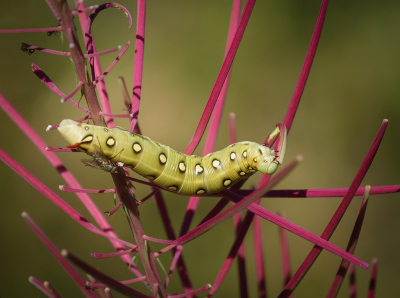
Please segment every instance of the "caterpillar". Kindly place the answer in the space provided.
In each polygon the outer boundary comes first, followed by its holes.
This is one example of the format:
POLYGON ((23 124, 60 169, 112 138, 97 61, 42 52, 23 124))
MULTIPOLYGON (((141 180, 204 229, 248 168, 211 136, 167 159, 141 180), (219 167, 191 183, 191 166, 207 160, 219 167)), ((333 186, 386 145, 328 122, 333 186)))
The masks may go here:
POLYGON ((211 153, 203 157, 193 155, 189 156, 174 150, 167 146, 154 141, 145 136, 119 129, 113 129, 81 123, 72 120, 66 119, 60 123, 58 130, 64 139, 74 147, 92 156, 94 160, 81 160, 87 165, 113 173, 116 169, 116 162, 120 162, 142 176, 151 180, 161 187, 170 191, 186 195, 208 195, 228 188, 237 182, 254 174, 257 170, 266 174, 273 174, 277 169, 279 163, 275 151, 263 145, 252 142, 241 142, 232 144, 223 150, 211 153))

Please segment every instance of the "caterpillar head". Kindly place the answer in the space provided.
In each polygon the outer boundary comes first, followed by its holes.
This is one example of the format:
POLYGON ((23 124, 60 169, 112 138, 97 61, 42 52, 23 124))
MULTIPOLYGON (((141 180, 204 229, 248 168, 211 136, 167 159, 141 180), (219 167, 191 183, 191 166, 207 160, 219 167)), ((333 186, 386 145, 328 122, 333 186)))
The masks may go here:
POLYGON ((256 166, 257 170, 265 174, 272 175, 277 169, 279 164, 276 160, 275 151, 270 149, 270 148, 262 146, 260 146, 260 150, 264 153, 263 154, 257 157, 256 160, 256 166))

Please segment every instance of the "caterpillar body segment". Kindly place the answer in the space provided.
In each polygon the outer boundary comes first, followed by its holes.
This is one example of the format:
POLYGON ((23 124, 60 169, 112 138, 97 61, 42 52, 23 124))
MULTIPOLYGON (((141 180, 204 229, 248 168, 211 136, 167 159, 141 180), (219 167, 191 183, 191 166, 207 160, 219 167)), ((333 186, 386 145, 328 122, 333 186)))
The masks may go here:
POLYGON ((278 164, 276 160, 275 151, 265 146, 252 142, 241 142, 233 144, 222 150, 211 153, 203 157, 193 155, 189 156, 174 150, 169 147, 153 141, 148 137, 118 129, 113 129, 80 123, 67 119, 61 122, 58 128, 61 135, 71 144, 76 144, 77 148, 92 156, 95 162, 90 164, 83 162, 87 165, 111 172, 115 171, 115 163, 120 162, 129 167, 137 173, 151 180, 156 184, 168 190, 178 193, 189 195, 205 195, 218 192, 231 186, 240 180, 247 178, 257 171, 268 174, 272 174, 276 171, 278 164), (103 154, 104 158, 99 158, 103 154))

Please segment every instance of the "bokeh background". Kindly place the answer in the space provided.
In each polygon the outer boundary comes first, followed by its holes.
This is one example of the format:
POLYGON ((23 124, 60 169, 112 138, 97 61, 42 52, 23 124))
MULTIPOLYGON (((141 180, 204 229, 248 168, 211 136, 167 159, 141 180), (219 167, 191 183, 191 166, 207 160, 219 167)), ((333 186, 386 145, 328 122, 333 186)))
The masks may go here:
MULTIPOLYGON (((399 1, 350 1, 339 0, 330 2, 320 43, 306 87, 288 139, 286 163, 301 153, 305 159, 298 168, 276 187, 280 189, 349 187, 384 118, 390 120, 383 142, 363 184, 380 185, 400 184, 400 83, 399 1)), ((147 9, 143 91, 139 121, 144 135, 182 152, 193 135, 222 63, 231 9, 232 1, 174 1, 148 1, 147 9)), ((279 0, 257 2, 234 63, 231 80, 216 149, 220 150, 229 144, 228 113, 236 113, 238 140, 263 141, 277 123, 282 121, 295 86, 319 11, 320 1, 279 0)), ((66 248, 97 268, 120 280, 133 278, 119 259, 93 260, 89 252, 111 252, 112 248, 107 240, 84 229, 72 220, 7 166, 0 162, 1 209, 0 224, 0 297, 42 297, 40 292, 27 282, 31 274, 42 281, 48 280, 63 297, 81 297, 81 293, 19 215, 26 210, 60 249, 66 248)), ((30 66, 34 61, 66 95, 76 86, 74 71, 69 58, 37 52, 29 55, 20 50, 20 42, 57 50, 68 50, 55 33, 49 37, 44 33, 0 35, 0 91, 39 133, 50 146, 66 146, 56 131, 44 132, 48 124, 56 124, 66 118, 77 119, 85 115, 68 104, 61 104, 60 99, 33 75, 30 66)), ((376 256, 379 261, 376 297, 392 297, 396 296, 399 271, 400 193, 371 197, 359 243, 355 255, 369 262, 376 256)), ((65 182, 4 112, 0 111, 0 147, 9 154, 88 219, 93 220, 74 194, 60 192, 57 187, 65 182)), ((184 247, 184 257, 195 288, 213 282, 233 242, 232 220, 228 221, 184 247)), ((321 234, 340 202, 341 198, 316 198, 312 199, 264 199, 261 205, 274 212, 284 210, 288 219, 317 234, 321 234)), ((5 1, 0 12, 0 29, 49 27, 58 25, 45 1, 5 1)), ((130 30, 124 14, 115 9, 109 9, 99 14, 92 27, 98 51, 108 49, 135 39, 135 25, 130 30)), ((323 297, 327 292, 341 260, 330 253, 323 252, 296 291, 296 297, 323 297)), ((269 297, 276 297, 282 288, 282 278, 277 226, 263 220, 264 243, 269 297)), ((130 91, 132 87, 134 48, 134 44, 107 77, 106 83, 114 113, 124 113, 121 93, 117 83, 117 76, 124 76, 130 91)), ((79 162, 83 155, 59 153, 60 157, 85 188, 112 188, 113 184, 108 174, 85 167, 79 162)), ((151 200, 139 208, 146 233, 152 237, 166 238, 154 204, 151 200)), ((342 248, 346 247, 360 202, 359 196, 352 203, 331 240, 342 248)), ((312 247, 311 243, 289 234, 293 272, 297 269, 312 247)), ((164 194, 177 232, 182 221, 188 198, 164 194)), ((236 263, 215 297, 238 297, 236 263)), ((251 298, 256 296, 251 232, 246 239, 247 265, 251 298)), ((111 220, 116 231, 124 240, 133 241, 124 213, 120 210, 111 220)), ((370 270, 357 269, 357 282, 360 296, 366 295, 370 270)), ((193 223, 197 224, 216 202, 217 198, 203 198, 193 223)), ((114 207, 113 194, 92 195, 102 211, 109 210, 114 207)), ((119 1, 131 11, 135 23, 136 1, 119 1)), ((139 200, 148 194, 150 188, 135 184, 139 200)), ((175 274, 168 292, 181 292, 178 279, 175 274)), ((101 58, 104 70, 117 55, 113 53, 101 58)), ((256 185, 260 175, 256 174, 244 187, 249 188, 256 185)), ((172 255, 166 254, 161 258, 165 268, 169 266, 172 255)), ((346 280, 339 297, 347 297, 348 284, 346 280)), ((128 128, 128 120, 117 120, 118 125, 128 128)), ((141 284, 134 287, 144 292, 146 288, 141 284)), ((89 5, 103 2, 84 1, 89 5)), ((153 250, 160 249, 160 245, 152 245, 153 250)))

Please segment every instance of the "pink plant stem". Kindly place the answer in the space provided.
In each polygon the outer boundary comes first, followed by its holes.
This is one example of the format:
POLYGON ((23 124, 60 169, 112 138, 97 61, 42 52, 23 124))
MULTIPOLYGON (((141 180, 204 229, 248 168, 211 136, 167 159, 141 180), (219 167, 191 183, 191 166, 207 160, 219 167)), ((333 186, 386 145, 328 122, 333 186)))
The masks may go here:
POLYGON ((50 152, 78 152, 82 153, 81 152, 75 149, 68 148, 64 148, 52 147, 47 146, 46 148, 45 146, 45 151, 50 152))
POLYGON ((71 56, 71 53, 69 52, 65 52, 48 49, 47 49, 40 47, 23 43, 22 42, 22 46, 26 48, 27 49, 31 49, 37 51, 39 51, 47 53, 56 55, 67 56, 67 57, 71 56))
POLYGON ((328 4, 328 0, 323 0, 320 9, 316 24, 314 30, 311 40, 299 78, 297 83, 290 103, 286 114, 283 122, 289 132, 303 92, 308 78, 318 45, 322 30, 328 4))
POLYGON ((51 4, 50 0, 45 0, 52 12, 59 22, 61 21, 61 19, 53 5, 51 4))
POLYGON ((51 294, 53 298, 61 298, 61 297, 50 284, 48 281, 46 281, 42 284, 46 287, 51 294))
MULTIPOLYGON (((286 233, 286 230, 280 227, 279 228, 279 233, 281 250, 282 262, 283 281, 283 285, 286 285, 289 280, 290 280, 291 276, 291 272, 290 253, 289 246, 286 233)), ((281 212, 277 214, 281 216, 284 218, 285 216, 284 212, 281 212)))
POLYGON ((356 277, 356 272, 354 264, 350 264, 349 269, 349 292, 350 298, 357 298, 357 294, 356 277))
POLYGON ((123 204, 123 203, 124 202, 120 201, 116 204, 115 208, 114 208, 110 211, 105 211, 104 214, 107 214, 105 215, 110 216, 117 212, 119 209, 123 204))
POLYGON ((90 58, 99 56, 114 52, 120 50, 121 50, 121 46, 119 46, 106 50, 90 54, 84 54, 85 59, 86 58, 90 58))
POLYGON ((174 271, 176 267, 178 261, 182 253, 183 247, 184 246, 178 245, 175 250, 174 252, 173 259, 170 266, 168 274, 165 280, 165 286, 166 288, 169 284, 172 274, 174 271))
POLYGON ((103 254, 99 253, 93 253, 92 251, 91 255, 92 257, 97 259, 104 258, 109 258, 121 256, 127 254, 131 254, 129 253, 135 252, 138 250, 136 249, 128 249, 130 250, 119 251, 119 252, 103 254))
MULTIPOLYGON (((352 183, 346 195, 322 234, 321 238, 328 240, 333 233, 350 203, 367 172, 373 160, 378 149, 389 121, 385 119, 382 124, 380 129, 363 162, 352 183)), ((279 297, 288 297, 295 289, 321 252, 322 248, 315 245, 300 267, 281 293, 279 297)))
POLYGON ((193 295, 206 291, 212 287, 210 286, 212 285, 208 284, 204 286, 203 287, 196 290, 194 290, 190 292, 186 292, 182 294, 173 295, 169 295, 166 297, 171 298, 180 298, 189 297, 189 294, 191 298, 192 296, 193 295))
POLYGON ((64 103, 66 101, 78 92, 81 88, 84 83, 81 81, 80 81, 74 90, 67 96, 61 99, 61 102, 64 103))
POLYGON ((43 32, 56 31, 60 31, 62 30, 62 26, 56 26, 58 27, 41 28, 23 29, 2 29, 0 30, 0 34, 5 34, 9 33, 13 34, 18 33, 32 33, 43 32))
MULTIPOLYGON (((65 181, 72 187, 77 188, 82 188, 81 186, 75 178, 65 167, 59 158, 54 153, 47 151, 46 144, 25 120, 8 102, 0 93, 0 106, 9 116, 31 140, 39 150, 48 160, 52 165, 60 174, 65 181)), ((114 232, 112 227, 102 213, 86 193, 78 193, 78 197, 93 217, 103 231, 114 238, 118 238, 118 235, 114 232)), ((116 250, 124 250, 124 246, 119 241, 109 240, 116 250)), ((123 256, 122 259, 128 266, 131 261, 129 256, 123 256)), ((131 266, 131 271, 138 276, 141 276, 140 272, 131 266)))
POLYGON ((186 149, 184 153, 188 155, 191 155, 199 143, 204 132, 213 110, 217 100, 226 78, 230 70, 233 60, 238 48, 242 38, 254 6, 256 0, 247 0, 244 10, 237 29, 230 47, 224 61, 211 94, 204 111, 199 123, 196 129, 195 133, 186 149))
POLYGON ((86 11, 92 10, 98 8, 98 5, 91 5, 93 6, 86 7, 82 9, 76 10, 72 10, 71 12, 73 15, 78 14, 84 12, 88 12, 86 11))
POLYGON ((111 289, 107 287, 104 289, 104 292, 106 296, 106 298, 113 298, 113 296, 111 292, 111 289))
POLYGON ((129 114, 109 114, 101 112, 98 114, 105 117, 124 118, 129 118, 132 116, 129 114))
MULTIPOLYGON (((248 298, 248 286, 246 272, 246 264, 245 249, 243 241, 242 242, 237 253, 237 259, 239 280, 238 280, 240 292, 240 298, 248 298)), ((237 142, 236 136, 235 121, 235 114, 230 112, 229 117, 229 129, 230 143, 233 144, 237 142)), ((244 212, 240 211, 233 216, 233 219, 236 235, 238 237, 240 226, 242 222, 241 218, 243 213, 244 212)), ((236 9, 240 9, 240 1, 235 1, 234 6, 237 2, 238 6, 236 9)), ((214 118, 213 115, 211 122, 211 124, 214 118)), ((229 79, 229 74, 228 77, 229 79)), ((217 104, 218 106, 218 101, 217 104)))
MULTIPOLYGON (((118 281, 122 284, 130 284, 139 282, 143 282, 146 281, 146 276, 144 276, 139 278, 127 280, 122 281, 118 281)), ((101 283, 91 282, 88 281, 87 283, 86 281, 86 285, 90 287, 107 287, 107 285, 101 283)))
POLYGON ((97 296, 89 290, 86 289, 85 285, 85 281, 80 275, 61 255, 59 250, 51 241, 34 221, 29 217, 27 213, 23 212, 22 215, 23 218, 29 226, 57 261, 64 269, 76 284, 86 297, 90 297, 94 298, 97 296))
MULTIPOLYGON (((361 230, 367 207, 368 203, 370 186, 368 185, 366 189, 356 221, 347 247, 346 251, 353 254, 355 250, 361 230)), ((337 297, 350 263, 346 260, 342 260, 334 280, 328 293, 326 297, 331 298, 337 297)))
POLYGON ((262 237, 261 220, 259 216, 255 216, 253 220, 254 242, 254 254, 256 274, 257 290, 258 298, 266 298, 267 296, 266 274, 265 270, 264 249, 263 251, 262 237))
MULTIPOLYGON (((131 27, 132 23, 131 17, 129 11, 124 7, 116 3, 106 3, 93 10, 89 17, 86 19, 86 12, 79 13, 79 18, 81 26, 83 37, 84 37, 87 51, 88 54, 92 54, 96 52, 96 49, 91 31, 91 27, 92 21, 97 15, 101 11, 107 8, 112 7, 120 9, 125 13, 128 18, 129 24, 129 28, 131 27)), ((100 81, 96 86, 97 92, 104 112, 108 114, 112 114, 106 88, 104 81, 100 81)), ((96 56, 88 60, 91 66, 92 72, 92 79, 94 80, 102 74, 99 58, 96 56)), ((114 128, 115 124, 112 117, 105 117, 105 122, 109 128, 114 128)), ((75 0, 76 7, 80 9, 84 7, 79 5, 79 1, 75 0)))
POLYGON ((373 298, 375 297, 376 287, 377 269, 378 261, 375 257, 372 261, 372 267, 370 281, 367 297, 368 298, 373 298))
MULTIPOLYGON (((250 226, 253 220, 254 214, 250 212, 247 212, 245 217, 240 226, 235 240, 224 263, 221 268, 213 284, 212 288, 209 292, 207 297, 211 297, 217 290, 222 283, 226 276, 233 262, 235 257, 236 257, 250 226)), ((244 295, 247 296, 247 290, 244 295)), ((247 289, 247 285, 245 288, 247 289)))
POLYGON ((69 186, 60 185, 59 188, 62 191, 70 192, 89 193, 116 193, 116 190, 114 189, 96 190, 86 189, 80 189, 68 187, 69 186))
MULTIPOLYGON (((350 188, 333 188, 331 189, 297 189, 291 190, 287 189, 283 190, 271 190, 262 195, 263 198, 314 198, 337 197, 344 197, 350 188)), ((396 193, 400 192, 400 185, 388 185, 386 186, 372 186, 371 188, 370 195, 387 194, 392 193, 396 193)), ((247 189, 239 189, 232 191, 242 196, 246 196, 250 194, 253 190, 247 189)), ((359 187, 356 191, 355 196, 362 196, 365 191, 365 187, 359 187)))
MULTIPOLYGON (((211 108, 212 116, 209 130, 202 155, 203 157, 214 150, 215 143, 222 114, 228 85, 229 83, 230 71, 229 69, 226 79, 223 83, 222 90, 220 94, 216 97, 217 102, 214 111, 212 111, 213 107, 211 108)), ((240 9, 240 0, 235 0, 233 3, 231 16, 228 35, 225 51, 225 61, 228 52, 233 40, 234 35, 236 30, 239 17, 240 9)), ((190 199, 188 204, 183 222, 181 226, 180 232, 180 236, 184 235, 188 230, 192 221, 198 206, 200 198, 193 195, 190 199)), ((208 117, 207 122, 211 115, 211 113, 208 117)), ((204 129, 202 133, 204 133, 204 129)))
POLYGON ((128 42, 121 51, 117 57, 110 65, 105 72, 98 77, 96 79, 93 83, 95 85, 97 84, 104 79, 107 74, 108 74, 121 58, 125 53, 129 47, 130 45, 130 41, 128 41, 128 42))
MULTIPOLYGON (((68 97, 63 93, 61 92, 51 80, 36 64, 32 63, 32 69, 35 75, 49 88, 54 92, 60 96, 60 97, 64 98, 68 97)), ((67 101, 72 104, 76 107, 89 114, 89 110, 82 107, 72 100, 68 99, 67 101)))
POLYGON ((356 298, 357 296, 356 278, 355 273, 355 268, 354 264, 350 264, 349 269, 349 292, 350 298, 356 298))
POLYGON ((120 243, 130 247, 135 248, 134 245, 120 239, 114 237, 98 229, 92 224, 89 222, 80 214, 48 188, 42 183, 34 176, 25 169, 14 160, 1 149, 0 150, 0 159, 29 183, 49 199, 57 206, 73 219, 88 230, 112 240, 120 242, 120 243))
POLYGON ((28 279, 28 281, 32 284, 49 298, 53 298, 51 294, 45 286, 39 280, 32 276, 31 275, 28 279))
POLYGON ((61 251, 61 255, 80 268, 91 275, 96 279, 104 283, 109 287, 122 294, 128 297, 135 297, 141 298, 143 297, 150 298, 150 296, 145 295, 135 290, 130 288, 106 275, 88 264, 84 262, 66 250, 65 249, 61 251))
POLYGON ((132 113, 133 115, 131 120, 130 131, 133 132, 135 127, 137 123, 140 106, 142 84, 143 68, 144 52, 145 30, 146 0, 137 0, 137 18, 136 27, 135 50, 134 63, 133 82, 132 105, 132 113))
POLYGON ((155 194, 161 190, 159 189, 154 189, 151 193, 139 201, 138 202, 137 204, 139 205, 142 204, 150 198, 155 194))
MULTIPOLYGON (((368 268, 368 264, 361 260, 348 253, 342 249, 332 244, 318 236, 295 224, 285 219, 284 219, 268 210, 263 208, 256 204, 252 204, 247 207, 248 210, 275 224, 280 226, 289 231, 301 237, 306 240, 315 244, 335 254, 340 257, 348 260, 363 268, 368 268)), ((242 202, 243 199, 226 189, 224 192, 225 195, 236 202, 242 202)), ((260 190, 256 189, 253 193, 260 190)), ((247 198, 251 196, 247 196, 247 198)))

